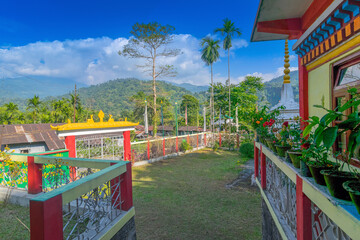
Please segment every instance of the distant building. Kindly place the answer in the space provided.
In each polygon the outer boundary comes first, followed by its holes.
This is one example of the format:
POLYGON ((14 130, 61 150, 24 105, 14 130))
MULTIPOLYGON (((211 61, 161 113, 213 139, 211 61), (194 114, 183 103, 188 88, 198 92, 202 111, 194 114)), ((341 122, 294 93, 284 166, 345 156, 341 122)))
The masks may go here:
POLYGON ((0 132, 1 150, 4 150, 6 146, 7 146, 16 153, 36 153, 55 150, 63 149, 67 148, 65 147, 64 138, 59 138, 55 131, 51 129, 50 125, 61 125, 59 124, 51 124, 47 123, 45 124, 27 124, 5 125, 2 128, 0 125, 0 132))
POLYGON ((181 126, 179 127, 178 128, 178 134, 181 135, 194 134, 199 132, 203 132, 203 128, 195 126, 181 126))

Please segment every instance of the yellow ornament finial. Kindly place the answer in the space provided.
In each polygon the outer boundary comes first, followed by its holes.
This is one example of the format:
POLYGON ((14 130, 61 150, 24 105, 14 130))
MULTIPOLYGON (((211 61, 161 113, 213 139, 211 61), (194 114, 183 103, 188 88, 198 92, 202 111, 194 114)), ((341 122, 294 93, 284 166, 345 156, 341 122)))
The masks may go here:
POLYGON ((103 119, 105 115, 104 114, 102 110, 100 110, 98 116, 100 120, 100 122, 103 122, 103 119))
POLYGON ((285 43, 285 57, 284 62, 285 62, 284 66, 285 70, 284 68, 284 74, 285 74, 283 78, 284 79, 283 83, 285 84, 290 83, 290 77, 289 75, 290 71, 289 66, 290 68, 289 59, 289 54, 288 41, 286 38, 285 43))

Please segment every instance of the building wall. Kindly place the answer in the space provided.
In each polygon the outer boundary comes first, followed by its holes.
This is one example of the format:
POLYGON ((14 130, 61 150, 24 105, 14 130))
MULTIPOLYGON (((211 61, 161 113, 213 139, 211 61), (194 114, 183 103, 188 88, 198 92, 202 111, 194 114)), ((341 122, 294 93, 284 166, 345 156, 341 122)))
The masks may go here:
MULTIPOLYGON (((21 150, 25 150, 27 149, 30 151, 27 153, 35 153, 48 151, 48 149, 45 143, 33 143, 29 144, 12 144, 7 146, 16 153, 21 153, 21 150)), ((3 144, 2 149, 3 151, 5 146, 3 144)))
POLYGON ((315 105, 322 105, 322 98, 324 98, 324 106, 327 108, 332 108, 332 96, 331 91, 332 93, 331 84, 332 64, 358 51, 360 51, 360 47, 358 47, 324 64, 319 67, 312 70, 308 73, 309 109, 309 116, 317 116, 321 117, 325 114, 325 110, 320 109, 312 106, 315 105))

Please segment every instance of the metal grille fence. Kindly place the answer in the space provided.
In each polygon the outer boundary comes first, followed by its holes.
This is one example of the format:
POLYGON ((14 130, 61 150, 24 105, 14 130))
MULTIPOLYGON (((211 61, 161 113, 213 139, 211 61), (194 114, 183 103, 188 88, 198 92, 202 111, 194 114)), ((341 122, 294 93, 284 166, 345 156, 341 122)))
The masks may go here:
POLYGON ((76 156, 79 158, 104 159, 119 160, 123 160, 124 158, 123 136, 114 136, 110 137, 92 137, 76 138, 76 156))

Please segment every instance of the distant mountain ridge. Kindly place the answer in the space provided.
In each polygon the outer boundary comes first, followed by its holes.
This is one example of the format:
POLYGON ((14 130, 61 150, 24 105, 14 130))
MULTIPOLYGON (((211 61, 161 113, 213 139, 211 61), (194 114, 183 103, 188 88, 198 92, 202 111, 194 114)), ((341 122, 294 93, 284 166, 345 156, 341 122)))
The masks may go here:
POLYGON ((201 86, 191 84, 189 83, 180 83, 180 84, 168 81, 164 81, 171 84, 177 86, 184 88, 187 90, 188 90, 193 93, 208 91, 208 90, 210 86, 204 85, 199 85, 201 86))

